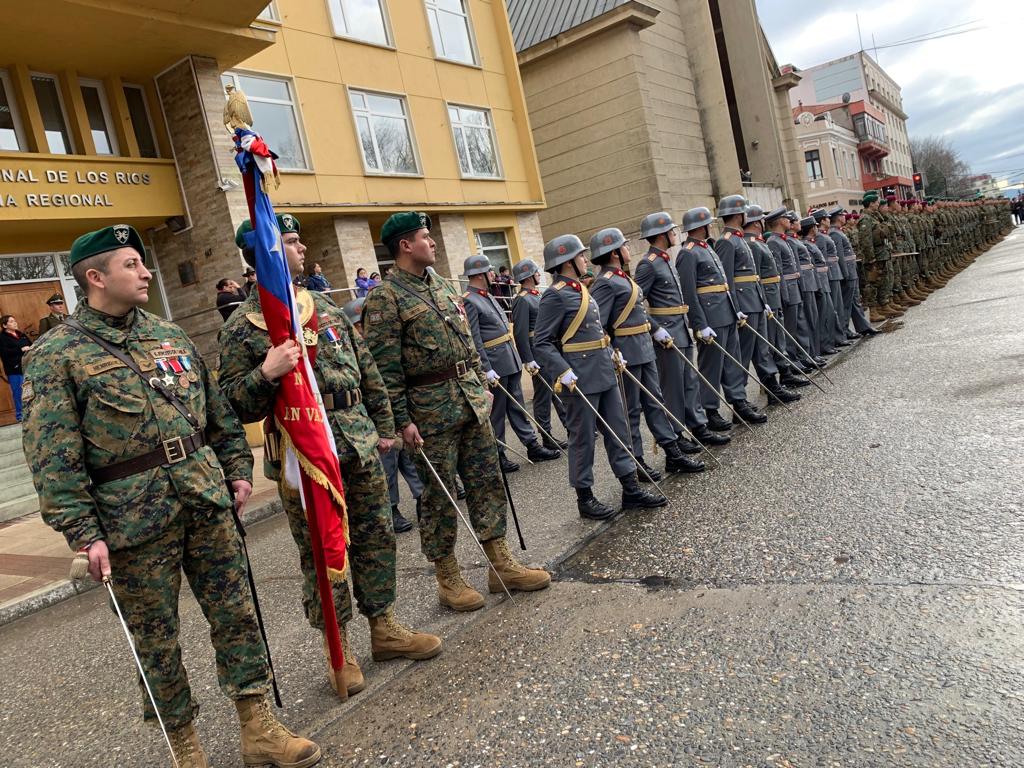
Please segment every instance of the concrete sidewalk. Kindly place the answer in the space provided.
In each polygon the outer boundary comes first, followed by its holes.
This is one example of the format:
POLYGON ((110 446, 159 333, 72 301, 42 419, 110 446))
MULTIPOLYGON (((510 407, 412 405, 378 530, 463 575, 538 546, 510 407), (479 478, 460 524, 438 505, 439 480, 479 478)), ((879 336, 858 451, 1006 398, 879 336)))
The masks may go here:
MULTIPOLYGON (((93 581, 74 583, 67 579, 72 555, 62 535, 47 526, 37 511, 0 524, 0 626, 97 586, 93 581)), ((254 490, 244 514, 244 523, 255 523, 282 511, 275 483, 264 478, 262 472, 263 448, 254 448, 254 490)))

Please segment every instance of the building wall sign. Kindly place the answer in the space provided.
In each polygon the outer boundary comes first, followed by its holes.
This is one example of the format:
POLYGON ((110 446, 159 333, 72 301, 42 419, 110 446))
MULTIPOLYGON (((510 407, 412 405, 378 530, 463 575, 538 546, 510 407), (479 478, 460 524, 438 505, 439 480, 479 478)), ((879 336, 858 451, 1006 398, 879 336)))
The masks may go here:
POLYGON ((125 218, 134 217, 163 218, 184 213, 174 164, 171 160, 110 159, 98 160, 94 157, 57 158, 52 156, 23 156, 9 155, 0 157, 0 221, 28 220, 44 218, 87 218, 97 214, 96 209, 110 209, 109 213, 125 218))

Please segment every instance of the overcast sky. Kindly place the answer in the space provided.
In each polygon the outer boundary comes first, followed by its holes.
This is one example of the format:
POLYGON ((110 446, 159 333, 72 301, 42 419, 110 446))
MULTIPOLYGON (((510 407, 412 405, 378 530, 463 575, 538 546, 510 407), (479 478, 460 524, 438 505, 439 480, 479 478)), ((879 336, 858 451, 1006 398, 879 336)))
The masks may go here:
POLYGON ((856 17, 858 13, 864 46, 901 87, 910 136, 945 135, 975 172, 986 172, 1018 182, 1024 177, 1024 4, 1021 0, 881 0, 867 3, 849 0, 756 0, 762 24, 780 64, 791 63, 802 69, 856 52, 859 48, 856 17), (979 31, 912 45, 882 49, 883 45, 939 30, 950 32, 983 26, 979 31), (879 48, 876 58, 872 49, 872 34, 879 48), (966 22, 976 23, 951 29, 966 22))

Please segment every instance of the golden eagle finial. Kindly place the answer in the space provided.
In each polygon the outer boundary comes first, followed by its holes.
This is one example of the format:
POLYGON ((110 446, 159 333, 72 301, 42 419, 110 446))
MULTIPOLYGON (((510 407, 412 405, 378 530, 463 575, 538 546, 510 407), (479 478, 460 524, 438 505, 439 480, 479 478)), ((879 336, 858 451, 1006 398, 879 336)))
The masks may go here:
POLYGON ((228 131, 233 134, 235 130, 239 128, 251 130, 253 119, 246 96, 241 90, 236 89, 234 85, 228 84, 225 89, 228 98, 223 111, 223 120, 228 131))

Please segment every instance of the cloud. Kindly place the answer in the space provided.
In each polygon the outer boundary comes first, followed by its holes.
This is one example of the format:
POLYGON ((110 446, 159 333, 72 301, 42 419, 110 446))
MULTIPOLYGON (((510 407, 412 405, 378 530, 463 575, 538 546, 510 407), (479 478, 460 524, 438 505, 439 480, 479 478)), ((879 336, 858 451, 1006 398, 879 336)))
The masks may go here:
POLYGON ((908 115, 908 130, 911 136, 941 135, 947 137, 976 173, 1024 168, 1024 140, 1019 127, 1024 124, 1024 98, 1019 65, 1020 31, 1024 26, 1024 3, 993 3, 982 0, 940 0, 914 2, 887 0, 868 5, 855 0, 835 0, 826 4, 815 0, 756 0, 763 27, 779 61, 805 68, 858 51, 857 17, 866 49, 901 86, 904 110, 908 115), (872 35, 879 46, 943 29, 951 32, 983 26, 982 30, 918 44, 872 50, 872 35))

